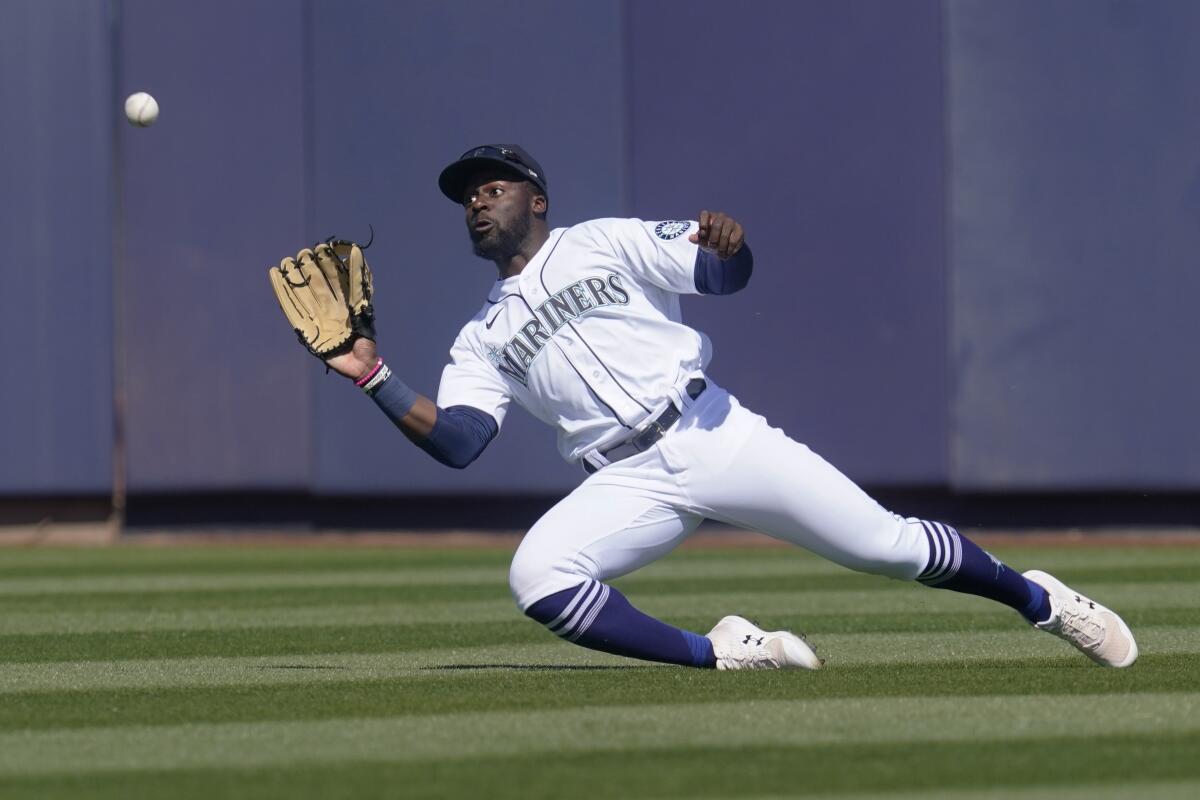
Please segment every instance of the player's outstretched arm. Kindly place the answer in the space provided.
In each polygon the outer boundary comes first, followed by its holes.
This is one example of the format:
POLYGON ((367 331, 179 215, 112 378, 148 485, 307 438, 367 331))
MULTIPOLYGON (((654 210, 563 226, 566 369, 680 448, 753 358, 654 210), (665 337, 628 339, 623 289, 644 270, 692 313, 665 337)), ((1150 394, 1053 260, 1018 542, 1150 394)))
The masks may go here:
MULTIPOLYGON (((357 338, 350 351, 325 360, 330 369, 354 381, 360 388, 368 385, 384 366, 378 354, 375 342, 365 338, 357 338)), ((411 405, 403 414, 393 419, 398 428, 411 440, 419 444, 429 437, 436 423, 438 409, 435 403, 425 396, 412 392, 411 405)))
POLYGON ((407 437, 441 463, 463 469, 477 457, 499 430, 495 418, 478 409, 464 406, 442 409, 404 384, 379 357, 374 340, 373 282, 370 270, 358 244, 338 241, 318 244, 280 262, 280 266, 269 269, 270 282, 284 314, 306 348, 335 372, 352 380, 366 392, 407 437))
POLYGON ((347 353, 326 359, 328 366, 340 374, 355 381, 356 385, 365 391, 410 441, 444 465, 460 469, 465 468, 478 457, 498 432, 498 425, 494 417, 472 406, 439 407, 435 402, 411 389, 393 373, 378 354, 374 342, 358 338, 347 353))

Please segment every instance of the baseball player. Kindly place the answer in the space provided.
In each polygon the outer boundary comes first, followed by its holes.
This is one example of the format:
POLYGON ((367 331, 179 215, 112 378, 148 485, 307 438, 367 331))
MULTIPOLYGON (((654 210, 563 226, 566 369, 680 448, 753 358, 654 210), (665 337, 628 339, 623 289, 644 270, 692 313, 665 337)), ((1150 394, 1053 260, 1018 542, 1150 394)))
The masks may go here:
POLYGON ((678 629, 641 612, 607 582, 665 556, 707 518, 754 530, 798 545, 852 569, 989 598, 1015 609, 1030 625, 1063 638, 1101 666, 1127 667, 1139 654, 1130 630, 1118 615, 1041 571, 1015 572, 945 523, 898 516, 884 509, 826 461, 742 405, 706 371, 712 351, 708 337, 682 323, 679 298, 683 294, 724 295, 746 287, 754 262, 741 225, 723 212, 700 211, 697 220, 598 219, 551 230, 546 172, 521 146, 509 144, 474 147, 444 169, 439 178, 440 191, 461 207, 475 255, 495 263, 499 275, 484 303, 457 335, 434 402, 410 389, 378 354, 372 323, 370 273, 358 247, 344 241, 321 244, 270 270, 273 287, 301 340, 332 369, 356 382, 411 441, 444 464, 464 469, 497 434, 513 401, 557 430, 560 454, 588 473, 582 483, 541 518, 523 539, 512 561, 509 584, 520 610, 558 635, 582 646, 638 659, 716 669, 819 668, 822 662, 804 638, 785 631, 767 631, 738 616, 726 616, 706 635, 678 629))

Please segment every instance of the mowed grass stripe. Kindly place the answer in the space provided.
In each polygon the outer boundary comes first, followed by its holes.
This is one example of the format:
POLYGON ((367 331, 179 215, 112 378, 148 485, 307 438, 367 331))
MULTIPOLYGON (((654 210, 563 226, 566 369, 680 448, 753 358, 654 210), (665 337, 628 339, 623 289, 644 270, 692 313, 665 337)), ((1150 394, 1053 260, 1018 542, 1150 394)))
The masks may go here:
MULTIPOLYGON (((98 593, 53 592, 0 596, 0 614, 9 615, 77 608, 94 610, 277 607, 311 605, 318 600, 324 604, 354 604, 412 602, 435 603, 491 599, 511 600, 506 574, 489 581, 466 583, 431 582, 427 583, 356 584, 305 587, 298 579, 294 587, 231 588, 219 586, 190 590, 118 591, 113 587, 98 593)), ((849 589, 886 593, 901 591, 910 592, 917 588, 914 584, 870 576, 848 574, 804 577, 787 576, 755 579, 739 578, 674 579, 636 582, 624 578, 615 583, 635 596, 694 594, 700 587, 713 596, 745 591, 751 586, 759 593, 782 592, 792 594, 849 589)))
POLYGON ((132 592, 119 593, 30 595, 0 598, 0 614, 7 616, 21 614, 86 609, 93 612, 145 610, 166 611, 197 609, 254 609, 285 608, 319 604, 332 605, 412 602, 434 604, 448 602, 487 600, 513 603, 506 581, 470 584, 371 586, 344 586, 340 587, 185 591, 144 593, 132 592))
POLYGON ((234 654, 263 657, 299 653, 315 654, 348 652, 375 653, 425 649, 432 640, 448 648, 543 642, 550 634, 543 628, 514 614, 507 622, 466 622, 454 624, 438 623, 402 626, 389 623, 357 626, 337 625, 294 627, 132 632, 117 636, 107 633, 40 635, 12 635, 0 637, 0 663, 100 660, 133 660, 149 658, 190 658, 234 654))
MULTIPOLYGON (((332 597, 318 604, 250 607, 151 608, 99 610, 88 607, 0 615, 0 635, 222 629, 335 625, 357 625, 511 621, 521 616, 511 599, 356 603, 336 603, 332 597)), ((632 597, 646 612, 668 617, 712 615, 713 621, 732 611, 756 617, 769 625, 774 615, 802 616, 808 621, 820 616, 891 616, 903 613, 918 625, 927 616, 991 614, 1009 622, 1014 613, 988 600, 951 592, 930 590, 914 585, 906 596, 884 603, 874 591, 829 589, 795 596, 778 592, 754 592, 663 594, 636 591, 632 597)), ((1129 620, 1139 619, 1146 624, 1167 624, 1160 616, 1138 614, 1143 611, 1189 610, 1200 625, 1200 582, 1141 585, 1106 584, 1096 587, 1096 593, 1129 620)), ((826 629, 825 623, 807 623, 808 629, 826 629)), ((308 601, 325 596, 318 590, 308 601)))
POLYGON ((928 742, 663 749, 547 754, 409 762, 364 761, 233 769, 147 770, 73 774, 0 779, 0 796, 11 799, 169 797, 173 800, 209 800, 214 797, 294 798, 317 797, 327 800, 361 800, 368 797, 443 798, 450 797, 555 798, 584 792, 588 797, 659 798, 859 797, 862 793, 899 800, 957 797, 956 788, 970 794, 982 785, 1007 788, 1006 797, 1023 797, 1024 788, 1035 782, 1038 797, 1051 797, 1055 783, 1075 799, 1079 789, 1098 788, 1100 797, 1112 797, 1100 787, 1152 786, 1150 798, 1172 797, 1164 792, 1195 783, 1200 765, 1193 757, 1200 735, 1160 735, 940 742, 932 750, 928 742), (1153 774, 1164 782, 1149 783, 1153 774))
POLYGON ((159 575, 116 575, 53 577, 7 577, 0 581, 0 596, 41 595, 89 595, 107 593, 154 593, 287 588, 319 588, 353 586, 408 586, 493 584, 507 581, 507 569, 492 566, 452 568, 430 566, 422 569, 373 569, 326 571, 293 570, 286 572, 214 573, 159 575))
MULTIPOLYGON (((44 552, 9 550, 0 568, 0 579, 25 578, 151 577, 165 575, 185 577, 189 575, 369 571, 420 571, 431 569, 507 568, 515 549, 410 549, 399 547, 377 550, 350 546, 341 549, 309 548, 259 550, 220 546, 200 549, 172 548, 161 550, 124 549, 92 551, 58 551, 58 558, 46 564, 32 557, 44 552), (92 559, 94 553, 103 557, 92 559)), ((768 559, 759 550, 679 551, 647 568, 666 576, 692 577, 712 573, 710 565, 718 564, 741 575, 753 570, 766 574, 826 574, 845 570, 839 566, 796 547, 768 551, 768 559)), ((1175 562, 1159 561, 1164 565, 1175 562)))
MULTIPOLYGON (((11 664, 0 670, 0 694, 23 692, 136 688, 153 689, 190 686, 245 686, 373 679, 397 676, 443 677, 470 674, 466 668, 492 665, 507 668, 540 667, 602 669, 636 669, 637 662, 572 646, 556 639, 543 639, 542 643, 517 647, 509 645, 430 649, 396 653, 289 653, 272 656, 233 656, 202 658, 62 662, 11 664)), ((662 669, 651 664, 643 669, 662 669)))
MULTIPOLYGON (((466 669, 473 666, 521 668, 533 666, 636 666, 638 662, 589 651, 555 639, 535 625, 520 625, 521 636, 529 635, 528 644, 466 645, 448 648, 349 652, 336 642, 303 649, 251 655, 109 661, 9 662, 0 672, 0 693, 40 691, 259 684, 437 674, 436 668, 466 669)), ((928 634, 914 633, 832 634, 813 639, 821 655, 828 659, 827 667, 924 663, 930 666, 998 662, 1016 665, 1050 659, 1085 670, 1099 669, 1066 644, 1048 635, 1027 629, 1011 631, 928 634)), ((1200 628, 1148 627, 1138 631, 1140 648, 1148 655, 1200 654, 1200 628)))
MULTIPOLYGON (((118 573, 46 575, 8 575, 0 578, 0 596, 52 594, 90 594, 130 592, 147 593, 206 590, 213 591, 265 588, 314 588, 347 586, 454 585, 507 582, 508 557, 483 565, 448 566, 435 562, 418 565, 399 563, 384 569, 376 562, 358 569, 318 569, 316 560, 294 564, 290 568, 266 571, 246 571, 231 563, 228 570, 214 567, 183 572, 118 573)), ((742 559, 720 562, 710 559, 669 561, 655 565, 631 579, 661 581, 702 579, 711 577, 736 578, 827 576, 854 575, 850 571, 831 562, 795 553, 785 558, 748 562, 742 559)))
MULTIPOLYGON (((39 586, 11 587, 9 593, 0 592, 0 610, 32 611, 71 607, 111 608, 156 606, 177 608, 194 605, 225 606, 304 604, 304 595, 318 593, 342 602, 396 601, 449 601, 499 596, 510 597, 506 571, 489 575, 467 576, 459 582, 450 575, 429 575, 415 581, 385 573, 313 580, 303 574, 276 576, 272 580, 254 581, 245 576, 187 576, 185 580, 166 577, 140 583, 121 579, 71 579, 58 585, 39 579, 39 586)), ((751 586, 757 591, 802 592, 854 588, 866 591, 884 592, 913 589, 910 583, 848 573, 835 575, 782 575, 755 578, 722 576, 702 578, 676 577, 661 579, 620 579, 616 584, 640 593, 690 594, 701 584, 714 593, 744 591, 751 586)))
POLYGON ((734 674, 714 671, 630 666, 602 668, 517 667, 521 660, 510 651, 508 660, 487 669, 416 669, 399 677, 366 678, 358 671, 346 669, 300 670, 281 665, 260 670, 286 673, 295 679, 289 683, 162 687, 8 693, 0 704, 0 730, 42 730, 135 725, 345 718, 374 718, 464 712, 577 708, 592 706, 655 704, 666 705, 802 698, 1074 694, 1190 692, 1198 689, 1190 655, 1144 656, 1136 670, 1103 670, 1083 664, 1074 656, 1013 662, 988 661, 931 668, 925 663, 889 665, 883 681, 877 665, 830 667, 817 672, 758 671, 734 674), (306 671, 319 679, 308 682, 306 671))
MULTIPOLYGON (((231 542, 195 545, 144 546, 134 540, 98 548, 58 547, 9 548, 0 569, 0 575, 29 575, 62 576, 97 574, 161 574, 174 573, 290 571, 297 569, 318 570, 377 569, 383 566, 486 566, 506 563, 514 548, 502 545, 489 545, 455 548, 451 547, 365 546, 348 541, 338 544, 306 546, 303 540, 275 545, 250 545, 231 542)), ((428 540, 434 545, 442 538, 435 534, 428 540)))
MULTIPOLYGON (((307 546, 301 541, 297 546, 285 545, 262 546, 239 544, 145 546, 132 542, 99 548, 66 547, 8 548, 0 565, 0 577, 64 577, 98 575, 145 575, 315 571, 376 570, 386 566, 404 569, 427 567, 504 567, 513 553, 513 547, 485 545, 459 548, 390 546, 382 547, 361 546, 350 542, 333 545, 307 546)), ((428 541, 435 545, 440 537, 434 534, 428 541)))
POLYGON ((1200 641, 1200 580, 1169 576, 1195 563, 1199 552, 1117 550, 1030 551, 1037 558, 1002 556, 1016 567, 1042 566, 1123 613, 1137 632, 1144 656, 1133 670, 1100 670, 1064 643, 1031 630, 1008 610, 978 599, 855 574, 795 550, 686 551, 618 583, 635 604, 701 632, 727 611, 758 616, 766 626, 808 630, 830 663, 819 673, 725 673, 648 665, 598 654, 559 641, 516 611, 506 588, 507 551, 460 554, 421 550, 422 561, 405 562, 403 549, 372 554, 289 550, 282 561, 258 555, 241 561, 240 548, 200 548, 201 564, 163 559, 164 569, 115 559, 97 572, 64 562, 23 578, 217 577, 293 576, 296 585, 184 591, 0 594, 0 702, 0 748, 45 752, 41 772, 0 772, 0 797, 165 796, 363 797, 401 786, 406 796, 561 796, 565 787, 584 787, 593 795, 711 797, 907 792, 910 799, 982 786, 1039 787, 1166 779, 1200 781, 1200 729, 1180 728, 1147 697, 1195 723, 1200 684, 1194 665, 1200 641), (870 716, 888 704, 928 702, 957 708, 959 731, 932 718, 907 729, 908 712, 870 716), (828 703, 850 726, 891 739, 826 741, 810 734, 828 727, 811 703, 828 703), (127 768, 74 771, 73 753, 89 754, 88 737, 125 753, 127 768), (284 760, 239 765, 224 758, 211 742, 233 733, 245 751, 278 747, 284 760), (420 573, 451 582, 337 585, 348 574, 420 573), (454 750, 405 760, 424 724, 454 750), (1147 728, 1132 731, 1110 723, 1115 701, 1147 711, 1147 728), (1063 702, 1082 710, 1067 734, 1053 727, 1063 702), (305 753, 333 740, 345 753, 326 762, 305 753), (1026 707, 1021 720, 997 719, 995 702, 1026 707), (488 753, 517 726, 516 752, 488 753), (666 733, 659 735, 631 710, 652 712, 666 733), (545 733, 544 721, 565 714, 575 721, 545 733), (299 579, 322 572, 336 584, 316 587, 299 579), (758 710, 784 706, 779 719, 758 710), (211 760, 188 766, 194 752, 211 760))
MULTIPOLYGON (((466 713, 384 719, 343 719, 318 721, 168 725, 0 734, 0 775, 27 775, 136 769, 177 769, 323 763, 357 760, 414 761, 564 753, 669 749, 683 746, 731 749, 758 746, 955 741, 981 735, 978 718, 964 715, 960 698, 920 697, 916 698, 851 698, 711 704, 627 706, 546 711, 466 713)), ((1005 741, 1075 735, 1082 728, 1102 727, 1108 735, 1200 733, 1200 693, 1107 695, 1094 698, 1050 696, 973 697, 972 710, 987 720, 986 741, 1005 741)))
MULTIPOLYGON (((349 542, 333 545, 301 546, 221 545, 150 547, 139 545, 134 537, 121 545, 93 549, 44 547, 7 549, 0 565, 0 576, 118 574, 290 571, 300 568, 311 571, 390 567, 451 566, 506 566, 514 546, 486 544, 457 548, 433 547, 362 546, 349 542)), ((1190 564, 1200 567, 1200 548, 1193 545, 1142 546, 1137 544, 1099 547, 1084 541, 1077 545, 1028 547, 1007 545, 988 549, 1017 568, 1055 569, 1111 567, 1122 568, 1190 564)), ((723 547, 716 549, 696 549, 685 546, 649 569, 687 569, 684 564, 773 564, 790 560, 824 564, 830 563, 801 549, 785 546, 775 549, 723 547)), ((436 545, 439 537, 431 534, 429 544, 436 545)))
MULTIPOLYGON (((221 580, 201 589, 194 584, 201 579, 189 575, 194 588, 169 590, 163 585, 150 591, 118 590, 116 583, 99 592, 76 593, 60 591, 0 594, 0 615, 9 620, 24 614, 55 614, 77 609, 90 613, 105 611, 297 607, 319 605, 419 603, 426 604, 489 600, 511 601, 506 573, 494 573, 491 580, 469 580, 463 583, 446 582, 448 578, 410 583, 386 577, 381 584, 369 577, 357 582, 306 585, 307 575, 287 576, 289 585, 233 588, 221 580)), ((968 596, 929 590, 914 583, 846 572, 837 575, 781 576, 753 579, 733 577, 646 579, 623 578, 613 582, 639 604, 654 596, 678 598, 678 605, 688 605, 701 588, 709 598, 725 598, 731 609, 744 596, 795 595, 797 609, 808 607, 808 596, 830 592, 854 593, 867 602, 872 596, 879 605, 905 603, 919 611, 923 603, 946 603, 936 595, 952 595, 960 603, 982 602, 968 596)), ((1165 594, 1166 606, 1193 605, 1200 590, 1192 575, 1185 581, 1072 581, 1072 586, 1120 610, 1122 602, 1158 604, 1165 594)), ((774 608, 791 601, 777 597, 772 603, 774 608)), ((747 613, 761 613, 750 607, 747 613)), ((228 576, 241 580, 244 576, 228 576)))
MULTIPOLYGON (((161 657, 201 657, 230 654, 269 655, 298 652, 397 652, 425 648, 433 640, 444 646, 464 647, 541 642, 549 635, 545 629, 511 609, 502 619, 432 622, 421 620, 370 622, 363 620, 317 625, 238 626, 234 627, 132 630, 115 635, 110 632, 39 634, 10 634, 0 636, 0 663, 95 660, 119 660, 161 657)), ((974 613, 950 614, 838 614, 826 615, 782 613, 771 616, 771 626, 806 632, 818 645, 830 643, 835 636, 892 634, 911 635, 967 634, 972 635, 1001 634, 1029 630, 1016 614, 986 610, 974 613)), ((1139 636, 1143 629, 1170 628, 1190 629, 1200 623, 1193 609, 1167 609, 1138 612, 1129 618, 1139 636)), ((720 615, 712 613, 701 616, 663 615, 666 620, 683 628, 705 632, 720 615)))
MULTIPOLYGON (((1175 800, 1200 796, 1200 781, 1147 781, 1143 780, 1121 781, 1109 781, 1079 785, 1052 785, 1040 784, 1045 778, 1032 774, 1028 778, 1034 781, 1034 785, 1019 784, 1019 800, 1128 800, 1133 797, 1142 800, 1175 800)), ((1013 800, 1015 786, 1008 786, 982 789, 963 787, 947 790, 926 789, 919 792, 909 792, 905 786, 894 792, 861 792, 815 795, 807 796, 812 800, 1013 800)), ((795 795, 756 795, 741 795, 741 800, 784 800, 795 795)), ((693 795, 698 800, 703 800, 711 795, 693 795)))
MULTIPOLYGON (((362 561, 358 568, 349 568, 344 554, 323 563, 323 550, 295 551, 271 569, 250 570, 235 548, 222 558, 206 558, 195 564, 177 563, 143 572, 100 566, 96 572, 82 568, 58 574, 31 574, 18 566, 20 558, 0 571, 0 596, 52 594, 147 593, 206 590, 213 591, 264 588, 470 584, 506 581, 509 553, 493 553, 461 562, 457 551, 413 551, 424 557, 416 561, 404 558, 404 550, 384 551, 380 557, 362 561)), ((703 551, 675 554, 624 579, 631 584, 708 579, 766 579, 784 577, 833 578, 859 576, 849 570, 799 549, 749 551, 759 557, 746 557, 746 551, 703 551)), ((1070 567, 1070 574, 1060 577, 1073 582, 1133 581, 1137 582, 1192 581, 1200 567, 1200 548, 1144 552, 1130 551, 1124 560, 1114 559, 1111 551, 1065 553, 1026 551, 1028 565, 1050 570, 1070 567)))

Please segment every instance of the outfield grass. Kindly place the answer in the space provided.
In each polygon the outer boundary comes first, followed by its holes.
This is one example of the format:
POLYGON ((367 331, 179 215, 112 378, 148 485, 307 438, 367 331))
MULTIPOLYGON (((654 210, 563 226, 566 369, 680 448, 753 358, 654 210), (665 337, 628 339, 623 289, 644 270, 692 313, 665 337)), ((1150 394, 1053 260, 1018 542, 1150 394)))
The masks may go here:
POLYGON ((854 574, 795 549, 686 550, 617 583, 635 604, 676 624, 702 632, 731 611, 809 634, 829 663, 818 673, 725 673, 648 665, 585 651, 558 639, 518 614, 506 590, 507 551, 494 549, 215 547, 0 551, 0 798, 396 797, 742 797, 835 796, 862 798, 1160 798, 1200 795, 1200 547, 994 549, 1017 568, 1040 567, 1121 611, 1139 639, 1142 657, 1132 670, 1103 670, 1055 639, 1032 631, 1012 612, 975 598, 854 574))

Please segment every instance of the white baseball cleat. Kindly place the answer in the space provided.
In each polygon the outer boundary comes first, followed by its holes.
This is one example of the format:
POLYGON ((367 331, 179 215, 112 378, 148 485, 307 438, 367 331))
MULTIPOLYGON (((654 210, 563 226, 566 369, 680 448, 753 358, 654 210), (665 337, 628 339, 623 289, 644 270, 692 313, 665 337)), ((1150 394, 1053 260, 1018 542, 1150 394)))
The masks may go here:
POLYGON ((718 670, 769 669, 819 669, 823 663, 804 639, 787 631, 766 632, 744 618, 731 615, 723 618, 707 635, 713 645, 718 670))
POLYGON ((1034 624, 1038 628, 1051 633, 1069 642, 1099 665, 1121 668, 1131 666, 1138 657, 1138 649, 1131 631, 1118 615, 1106 607, 1076 592, 1048 573, 1037 570, 1024 572, 1024 577, 1046 589, 1049 595, 1052 614, 1047 621, 1034 624))

